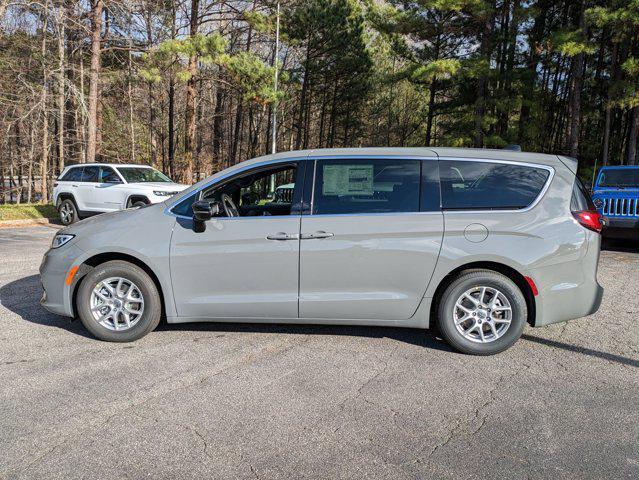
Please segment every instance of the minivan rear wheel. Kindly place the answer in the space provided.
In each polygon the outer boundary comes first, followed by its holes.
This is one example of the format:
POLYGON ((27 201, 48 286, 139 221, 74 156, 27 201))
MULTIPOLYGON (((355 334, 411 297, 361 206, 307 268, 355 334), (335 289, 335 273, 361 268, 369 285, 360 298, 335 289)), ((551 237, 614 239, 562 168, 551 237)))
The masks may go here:
POLYGON ((95 336, 101 340, 119 342, 129 342, 139 339, 156 328, 159 323, 161 314, 161 303, 159 294, 155 283, 143 269, 129 262, 116 260, 107 262, 97 266, 82 280, 77 297, 77 311, 84 326, 95 336))
POLYGON ((511 279, 500 273, 488 270, 474 270, 460 275, 451 282, 442 295, 438 310, 438 325, 443 338, 455 349, 464 353, 478 355, 491 355, 505 350, 514 344, 522 334, 527 318, 527 308, 524 296, 519 288, 511 279))

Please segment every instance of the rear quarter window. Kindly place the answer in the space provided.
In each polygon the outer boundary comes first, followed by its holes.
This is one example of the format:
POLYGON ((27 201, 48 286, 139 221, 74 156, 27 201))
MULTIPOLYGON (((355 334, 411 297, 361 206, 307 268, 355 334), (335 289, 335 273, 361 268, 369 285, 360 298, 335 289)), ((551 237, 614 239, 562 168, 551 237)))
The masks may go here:
POLYGON ((64 175, 63 175, 58 179, 61 181, 79 181, 81 180, 82 172, 83 167, 77 167, 69 169, 64 175))
POLYGON ((550 175, 547 169, 521 165, 482 161, 467 161, 441 160, 440 165, 440 172, 443 209, 456 210, 483 209, 491 210, 506 209, 522 209, 531 205, 542 191, 550 175))

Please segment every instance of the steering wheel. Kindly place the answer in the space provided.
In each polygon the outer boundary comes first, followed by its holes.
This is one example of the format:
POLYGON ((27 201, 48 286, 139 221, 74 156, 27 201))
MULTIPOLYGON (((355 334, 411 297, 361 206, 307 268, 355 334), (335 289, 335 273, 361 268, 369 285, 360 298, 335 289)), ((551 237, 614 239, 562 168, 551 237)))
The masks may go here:
POLYGON ((222 206, 227 217, 239 217, 239 211, 232 199, 228 194, 222 194, 220 198, 222 206))

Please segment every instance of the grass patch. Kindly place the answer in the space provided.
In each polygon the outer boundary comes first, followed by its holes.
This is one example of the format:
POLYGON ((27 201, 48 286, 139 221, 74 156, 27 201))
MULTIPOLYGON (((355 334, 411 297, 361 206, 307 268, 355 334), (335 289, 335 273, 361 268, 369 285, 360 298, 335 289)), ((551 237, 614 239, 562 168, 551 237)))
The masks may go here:
POLYGON ((0 205, 0 221, 7 220, 21 220, 47 218, 57 218, 57 212, 53 204, 19 204, 21 205, 8 204, 4 205, 0 205))

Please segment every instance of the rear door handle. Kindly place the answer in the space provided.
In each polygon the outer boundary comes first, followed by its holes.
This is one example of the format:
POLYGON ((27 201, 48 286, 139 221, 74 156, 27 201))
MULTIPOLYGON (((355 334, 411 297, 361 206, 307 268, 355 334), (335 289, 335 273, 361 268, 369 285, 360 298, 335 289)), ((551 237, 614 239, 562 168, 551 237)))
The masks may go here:
POLYGON ((278 232, 278 233, 270 235, 269 234, 266 238, 269 240, 277 240, 281 241, 290 240, 294 240, 299 239, 299 235, 297 234, 288 234, 284 232, 278 232))
POLYGON ((329 232, 323 231, 316 231, 316 232, 309 234, 302 234, 301 238, 304 239, 318 239, 329 238, 334 236, 334 234, 329 232))

